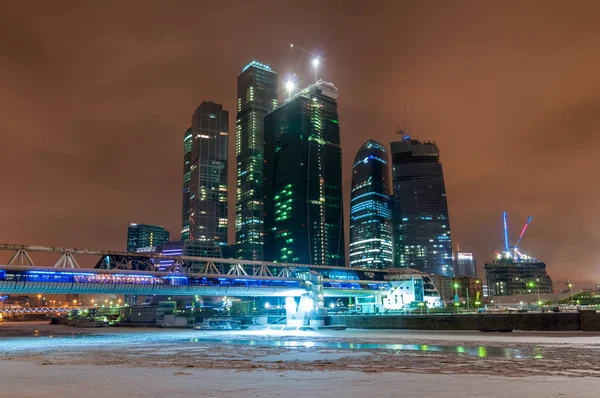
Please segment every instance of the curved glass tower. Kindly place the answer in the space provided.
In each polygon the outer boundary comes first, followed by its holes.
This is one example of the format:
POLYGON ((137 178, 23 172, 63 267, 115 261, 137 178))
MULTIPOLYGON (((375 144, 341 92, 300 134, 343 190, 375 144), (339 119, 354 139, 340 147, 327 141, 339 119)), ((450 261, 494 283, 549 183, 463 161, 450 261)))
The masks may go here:
POLYGON ((350 218, 350 266, 355 267, 379 269, 393 267, 392 225, 390 205, 391 186, 388 175, 388 155, 384 145, 370 139, 359 150, 354 161, 352 180, 350 218))

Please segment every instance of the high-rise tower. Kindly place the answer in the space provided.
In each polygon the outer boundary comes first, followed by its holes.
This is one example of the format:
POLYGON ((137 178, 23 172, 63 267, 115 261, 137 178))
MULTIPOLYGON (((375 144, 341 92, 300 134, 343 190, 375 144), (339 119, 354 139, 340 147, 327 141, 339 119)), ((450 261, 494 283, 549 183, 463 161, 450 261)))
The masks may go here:
POLYGON ((359 150, 355 158, 353 167, 350 210, 350 267, 356 267, 382 269, 393 266, 392 225, 390 203, 391 188, 390 187, 387 150, 383 145, 370 139, 359 150))
POLYGON ((134 252, 140 248, 155 247, 163 244, 169 240, 169 231, 166 231, 163 226, 146 224, 131 223, 128 228, 127 241, 127 252, 134 252))
POLYGON ((193 140, 192 128, 189 125, 184 134, 184 151, 183 174, 183 194, 181 238, 184 241, 190 240, 190 195, 191 173, 191 160, 193 140))
POLYGON ((393 215, 395 254, 396 266, 414 268, 426 273, 453 277, 452 249, 446 193, 439 150, 435 143, 412 140, 407 135, 402 141, 391 142, 393 185, 393 215))
POLYGON ((228 209, 227 198, 227 156, 228 134, 228 111, 224 110, 222 105, 211 102, 203 102, 192 115, 192 124, 185 134, 184 139, 184 167, 182 238, 202 242, 201 254, 208 257, 221 257, 221 247, 227 244, 227 213, 228 209))
POLYGON ((265 117, 265 161, 264 165, 265 219, 265 260, 272 261, 344 266, 344 232, 342 192, 342 167, 337 105, 338 90, 333 84, 319 81, 297 93, 278 108, 265 117))
POLYGON ((238 77, 238 86, 236 132, 237 185, 236 206, 236 234, 235 257, 240 259, 257 260, 263 260, 263 185, 264 137, 264 118, 266 114, 274 110, 277 106, 277 74, 267 65, 254 61, 244 67, 238 77))

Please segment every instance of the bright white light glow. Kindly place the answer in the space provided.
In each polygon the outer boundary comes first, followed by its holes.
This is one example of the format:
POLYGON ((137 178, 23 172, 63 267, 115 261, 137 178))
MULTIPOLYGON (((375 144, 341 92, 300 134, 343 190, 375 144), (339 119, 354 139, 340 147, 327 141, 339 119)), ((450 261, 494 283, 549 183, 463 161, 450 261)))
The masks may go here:
POLYGON ((289 92, 293 91, 293 90, 295 86, 293 81, 292 80, 288 80, 286 83, 286 90, 289 92))
POLYGON ((270 308, 270 304, 268 302, 264 304, 265 309, 269 309, 270 308))
POLYGON ((306 298, 301 299, 300 308, 302 310, 306 312, 309 312, 313 310, 314 308, 314 301, 308 297, 306 298))
POLYGON ((318 67, 320 63, 320 62, 319 58, 314 58, 312 62, 312 63, 314 67, 318 67))

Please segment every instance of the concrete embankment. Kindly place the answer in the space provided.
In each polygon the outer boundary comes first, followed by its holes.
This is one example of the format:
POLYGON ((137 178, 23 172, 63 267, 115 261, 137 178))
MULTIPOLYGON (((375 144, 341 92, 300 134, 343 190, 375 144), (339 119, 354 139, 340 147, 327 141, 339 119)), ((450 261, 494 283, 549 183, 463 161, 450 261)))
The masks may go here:
POLYGON ((420 330, 468 330, 491 331, 510 331, 514 330, 533 331, 600 331, 600 315, 594 311, 583 311, 568 313, 530 313, 498 314, 437 315, 361 315, 339 316, 328 316, 325 324, 343 324, 349 328, 368 329, 397 329, 420 330))

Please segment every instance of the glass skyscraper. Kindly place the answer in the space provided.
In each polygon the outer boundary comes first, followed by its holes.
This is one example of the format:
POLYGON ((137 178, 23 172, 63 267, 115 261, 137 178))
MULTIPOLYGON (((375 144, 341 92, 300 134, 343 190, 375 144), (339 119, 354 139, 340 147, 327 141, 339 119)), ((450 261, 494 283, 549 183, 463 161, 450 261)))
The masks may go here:
POLYGON ((386 148, 381 144, 370 139, 359 150, 354 160, 352 179, 350 210, 350 267, 374 268, 378 269, 393 267, 392 225, 390 203, 391 188, 389 179, 388 156, 386 148))
POLYGON ((211 102, 203 102, 192 115, 192 123, 186 132, 184 138, 184 168, 182 236, 183 240, 192 240, 202 242, 202 255, 209 257, 220 257, 222 246, 227 245, 227 228, 228 216, 227 191, 228 187, 227 180, 228 113, 221 105, 211 102))
POLYGON ((457 257, 455 263, 455 276, 464 276, 468 277, 477 278, 476 262, 472 253, 468 253, 457 251, 457 257))
POLYGON ((393 186, 393 215, 395 254, 395 266, 413 268, 429 274, 435 274, 450 277, 454 276, 451 237, 445 186, 439 150, 433 142, 422 142, 405 137, 402 141, 391 142, 393 186))
POLYGON ((155 247, 163 244, 169 240, 169 231, 166 231, 162 226, 145 224, 131 223, 128 228, 127 241, 127 252, 136 252, 137 248, 150 247, 155 247))
POLYGON ((338 90, 333 84, 319 81, 299 92, 265 117, 264 181, 265 203, 265 260, 270 261, 345 266, 344 231, 342 190, 342 161, 337 106, 338 90))
POLYGON ((264 118, 266 114, 274 110, 277 106, 277 74, 267 65, 254 61, 244 67, 238 77, 238 87, 236 129, 237 190, 236 201, 236 242, 234 254, 236 258, 251 260, 263 260, 263 194, 264 129, 264 118))
POLYGON ((183 195, 182 218, 181 240, 185 241, 190 240, 190 195, 191 173, 191 159, 193 139, 192 129, 190 125, 184 133, 184 153, 183 176, 183 195))

